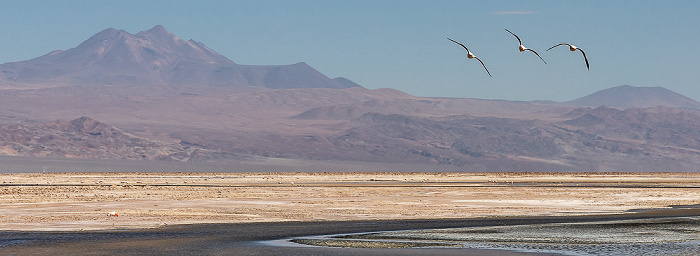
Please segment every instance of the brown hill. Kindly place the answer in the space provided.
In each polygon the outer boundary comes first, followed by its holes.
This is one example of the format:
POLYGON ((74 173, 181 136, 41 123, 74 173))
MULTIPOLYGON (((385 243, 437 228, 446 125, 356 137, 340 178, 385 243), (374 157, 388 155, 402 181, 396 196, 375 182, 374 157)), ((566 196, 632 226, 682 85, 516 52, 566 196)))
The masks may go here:
POLYGON ((621 110, 605 107, 600 107, 595 109, 590 109, 577 118, 562 122, 562 123, 577 130, 576 131, 617 140, 635 141, 640 144, 664 146, 678 150, 700 151, 700 115, 695 112, 682 111, 678 109, 665 107, 645 108, 647 109, 632 108, 621 110))
POLYGON ((489 170, 517 170, 521 171, 544 170, 632 171, 647 170, 685 171, 698 169, 693 165, 700 159, 700 145, 696 138, 700 137, 700 115, 676 109, 664 108, 619 110, 608 108, 602 108, 573 119, 558 123, 508 118, 461 116, 437 119, 415 117, 393 114, 388 115, 369 113, 357 118, 342 135, 334 138, 336 145, 363 152, 370 158, 396 159, 434 162, 468 167, 478 165, 487 166, 489 170), (582 121, 592 117, 596 120, 593 126, 578 127, 582 121), (630 118, 615 118, 621 115, 630 118))
POLYGON ((195 158, 204 158, 210 151, 189 145, 184 145, 160 142, 138 137, 114 127, 87 117, 82 117, 71 121, 58 120, 46 123, 32 124, 16 124, 0 126, 0 154, 14 156, 28 156, 105 159, 150 159, 186 161, 195 158))

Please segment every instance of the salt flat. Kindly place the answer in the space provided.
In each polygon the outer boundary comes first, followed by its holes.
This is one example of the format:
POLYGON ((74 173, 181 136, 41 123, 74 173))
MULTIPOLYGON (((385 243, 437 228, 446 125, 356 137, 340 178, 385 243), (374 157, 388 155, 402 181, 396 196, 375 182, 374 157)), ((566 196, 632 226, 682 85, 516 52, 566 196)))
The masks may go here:
POLYGON ((441 219, 522 216, 557 216, 603 214, 619 214, 638 209, 664 209, 674 205, 700 205, 700 174, 694 173, 365 173, 133 173, 21 173, 0 175, 0 230, 53 231, 98 230, 152 228, 178 224, 275 222, 286 221, 326 221, 400 219, 441 219), (107 216, 113 211, 120 216, 107 216))

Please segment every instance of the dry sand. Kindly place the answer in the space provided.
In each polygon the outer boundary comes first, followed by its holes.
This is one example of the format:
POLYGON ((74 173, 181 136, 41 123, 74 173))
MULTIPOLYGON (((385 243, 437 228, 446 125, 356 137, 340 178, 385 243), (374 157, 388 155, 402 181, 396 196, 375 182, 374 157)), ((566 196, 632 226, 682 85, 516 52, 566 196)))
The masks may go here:
POLYGON ((150 228, 178 224, 211 223, 239 223, 293 221, 406 219, 442 219, 517 216, 555 216, 623 213, 634 209, 663 209, 673 205, 700 205, 700 173, 41 173, 0 174, 0 230, 65 231, 150 228), (107 216, 113 211, 120 216, 107 216))

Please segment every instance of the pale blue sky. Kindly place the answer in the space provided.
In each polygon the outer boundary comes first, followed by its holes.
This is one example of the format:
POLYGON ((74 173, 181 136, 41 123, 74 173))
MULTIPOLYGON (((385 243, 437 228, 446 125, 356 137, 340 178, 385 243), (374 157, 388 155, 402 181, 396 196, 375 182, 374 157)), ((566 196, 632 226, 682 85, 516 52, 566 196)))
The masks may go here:
POLYGON ((604 89, 625 84, 636 86, 662 86, 700 101, 700 1, 427 1, 389 0, 237 1, 94 1, 38 1, 0 0, 0 63, 30 59, 58 49, 64 50, 74 47, 94 34, 109 27, 125 30, 134 34, 160 24, 181 38, 199 41, 239 64, 274 65, 305 62, 330 77, 346 77, 368 88, 395 88, 417 96, 457 97, 515 100, 570 100, 604 89), (592 69, 587 70, 581 54, 562 47, 547 52, 546 48, 562 42, 569 42, 582 48, 587 54, 592 69), (486 64, 494 77, 489 77, 477 61, 467 59, 465 50, 445 38, 459 40, 486 64), (529 52, 519 53, 516 39, 503 29, 508 29, 519 35, 526 47, 534 49, 547 61, 548 66, 529 52))

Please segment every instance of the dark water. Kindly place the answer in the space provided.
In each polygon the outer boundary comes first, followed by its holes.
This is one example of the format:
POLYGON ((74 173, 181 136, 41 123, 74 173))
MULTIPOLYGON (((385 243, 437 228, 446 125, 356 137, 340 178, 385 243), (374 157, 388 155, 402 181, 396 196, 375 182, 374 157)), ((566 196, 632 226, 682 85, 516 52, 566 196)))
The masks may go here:
POLYGON ((439 246, 441 242, 446 247, 457 247, 481 249, 497 249, 521 252, 550 253, 565 255, 700 255, 700 217, 677 217, 673 218, 661 218, 605 221, 578 223, 554 223, 456 228, 403 231, 319 237, 296 240, 310 244, 332 244, 342 247, 344 242, 351 246, 362 246, 363 242, 369 244, 383 244, 439 246))
POLYGON ((386 220, 327 222, 287 222, 265 223, 208 224, 168 226, 156 229, 67 232, 20 232, 0 231, 0 255, 231 255, 562 255, 698 255, 698 229, 699 209, 681 209, 659 212, 634 213, 621 215, 489 218, 475 219, 421 220, 386 220), (375 234, 374 239, 407 240, 437 240, 457 243, 460 247, 402 248, 335 248, 311 246, 287 246, 271 245, 262 241, 279 240, 288 240, 298 237, 330 236, 359 232, 375 234), (638 238, 629 238, 620 234, 635 233, 638 238), (562 234, 575 233, 580 235, 565 238, 562 234), (610 238, 599 236, 612 231, 610 238), (388 232, 387 231, 411 230, 415 231, 388 232), (505 237, 511 240, 497 240, 505 237), (578 242, 564 242, 572 239, 578 242))
POLYGON ((563 255, 581 256, 594 255, 624 256, 629 255, 654 255, 683 256, 700 255, 700 241, 696 241, 665 243, 635 244, 510 244, 488 243, 490 244, 476 243, 472 244, 466 243, 465 246, 470 248, 510 250, 520 252, 530 252, 553 253, 563 255))

